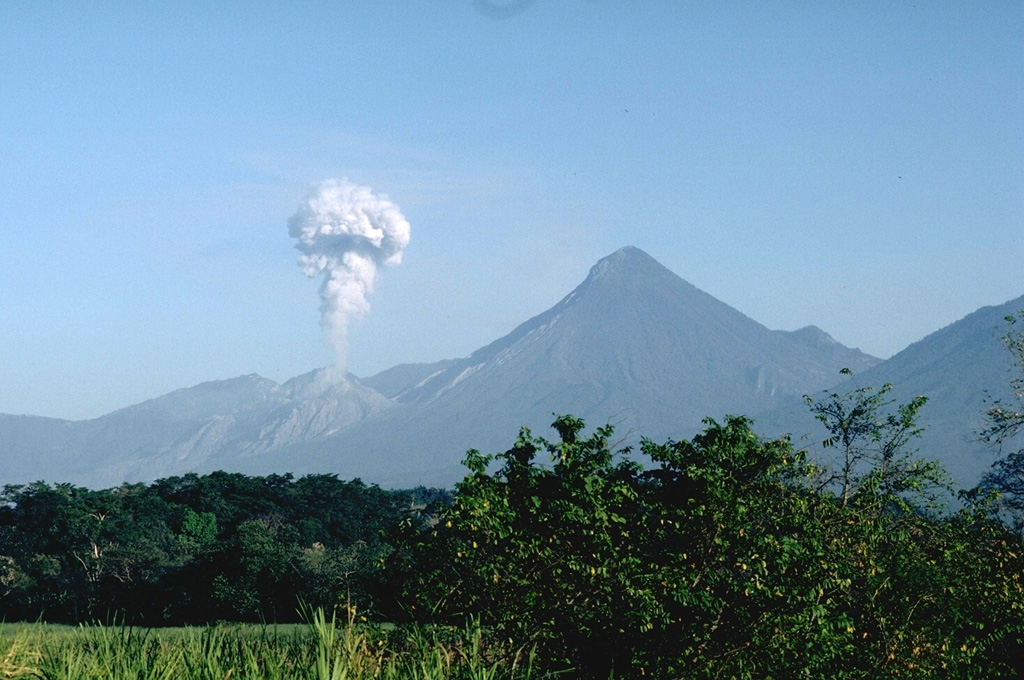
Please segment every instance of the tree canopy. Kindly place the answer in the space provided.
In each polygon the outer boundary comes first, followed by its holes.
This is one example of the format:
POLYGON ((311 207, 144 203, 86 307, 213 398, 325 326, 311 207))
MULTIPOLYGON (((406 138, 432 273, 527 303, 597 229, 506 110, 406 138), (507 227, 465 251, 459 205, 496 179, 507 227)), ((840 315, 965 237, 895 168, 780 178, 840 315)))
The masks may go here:
MULTIPOLYGON (((761 440, 742 416, 707 422, 705 430, 690 441, 643 442, 644 465, 609 449, 610 426, 584 437, 582 421, 562 416, 553 423, 561 438, 553 443, 523 430, 513 448, 492 458, 472 451, 465 459, 469 473, 433 528, 410 536, 404 598, 417 621, 452 622, 475 616, 519 644, 536 646, 550 662, 588 677, 651 675, 655 677, 994 677, 1018 672, 1021 631, 1021 544, 974 494, 955 514, 938 515, 912 478, 913 465, 893 470, 892 460, 902 460, 906 439, 875 460, 853 490, 822 483, 822 471, 786 440, 761 440)), ((913 430, 913 412, 896 410, 899 431, 913 430)))
MULTIPOLYGON (((825 466, 786 439, 761 439, 741 415, 707 421, 692 440, 643 441, 637 450, 613 450, 611 425, 589 431, 577 417, 557 416, 551 441, 523 429, 509 450, 492 455, 470 450, 465 459, 466 475, 453 492, 425 488, 393 492, 330 475, 252 477, 235 473, 194 474, 96 491, 67 484, 6 486, 0 496, 0 617, 74 622, 112 618, 147 624, 195 623, 216 620, 296 620, 299 606, 342 607, 379 620, 443 626, 475 622, 512 654, 528 654, 546 670, 586 678, 630 677, 741 678, 812 677, 849 678, 966 678, 1021 677, 1024 654, 1024 539, 1018 527, 1005 521, 1013 476, 963 492, 952 510, 937 505, 945 479, 937 465, 920 457, 915 446, 922 397, 897 405, 886 386, 808 399, 840 464, 825 466)), ((992 421, 1008 432, 1008 420, 992 421)))

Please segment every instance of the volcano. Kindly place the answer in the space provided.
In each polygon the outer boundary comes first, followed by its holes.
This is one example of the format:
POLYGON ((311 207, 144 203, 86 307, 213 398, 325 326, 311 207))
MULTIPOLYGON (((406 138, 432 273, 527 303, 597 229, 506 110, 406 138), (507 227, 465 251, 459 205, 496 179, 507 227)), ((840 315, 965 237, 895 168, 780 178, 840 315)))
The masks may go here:
POLYGON ((574 414, 594 427, 612 423, 622 446, 637 443, 640 437, 683 439, 697 433, 704 417, 762 413, 839 382, 841 367, 864 372, 880 361, 837 342, 813 325, 796 331, 771 330, 690 284, 639 249, 627 246, 595 263, 585 280, 553 307, 464 358, 428 364, 404 364, 365 379, 327 380, 321 370, 279 385, 256 375, 198 385, 89 421, 74 422, 19 416, 0 416, 0 442, 6 449, 0 480, 7 483, 46 479, 99 486, 219 469, 255 474, 328 472, 393 486, 449 485, 463 476, 460 460, 470 447, 493 453, 510 447, 522 426, 544 435, 557 414, 574 414))

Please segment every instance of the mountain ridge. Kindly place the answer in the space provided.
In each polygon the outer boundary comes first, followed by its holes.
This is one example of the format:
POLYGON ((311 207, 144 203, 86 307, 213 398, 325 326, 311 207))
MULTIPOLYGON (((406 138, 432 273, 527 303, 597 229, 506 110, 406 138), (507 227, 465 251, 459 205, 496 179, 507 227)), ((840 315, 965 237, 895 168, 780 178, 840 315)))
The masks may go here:
MULTIPOLYGON (((946 327, 966 345, 911 344, 910 361, 898 354, 885 362, 840 343, 813 324, 793 331, 771 330, 686 281, 637 248, 625 247, 596 262, 584 280, 557 303, 463 358, 394 366, 364 379, 320 368, 279 384, 255 374, 186 387, 85 422, 0 415, 0 446, 12 454, 0 461, 0 484, 48 477, 97 486, 221 468, 254 474, 328 472, 389 485, 450 484, 462 476, 461 459, 466 449, 505 450, 522 425, 544 433, 557 413, 572 413, 592 425, 615 424, 623 443, 633 443, 641 435, 656 439, 687 439, 700 430, 702 418, 744 413, 775 432, 804 432, 805 422, 786 410, 802 404, 802 396, 837 387, 844 366, 870 381, 893 375, 911 384, 897 388, 911 390, 924 374, 942 376, 935 367, 918 375, 901 368, 929 356, 943 366, 960 356, 962 373, 991 355, 973 321, 962 320, 946 327)), ((1015 301, 977 310, 988 324, 992 316, 1015 301)), ((986 368, 985 381, 1000 379, 986 368)))
MULTIPOLYGON (((879 360, 835 343, 771 330, 689 284, 638 249, 627 247, 598 262, 581 284, 551 307, 462 359, 407 367, 409 383, 389 386, 399 406, 357 423, 330 439, 298 445, 291 457, 315 466, 337 465, 355 474, 397 485, 421 483, 423 472, 435 473, 433 481, 450 484, 461 473, 458 463, 465 449, 500 450, 510 444, 521 426, 544 432, 556 414, 570 412, 593 424, 615 423, 623 438, 692 436, 705 416, 750 412, 775 403, 784 394, 796 394, 837 382, 842 366, 867 367, 879 360)), ((267 458, 265 471, 286 464, 283 458, 267 458)))
MULTIPOLYGON (((917 395, 925 396, 928 400, 920 411, 918 422, 924 429, 921 438, 912 444, 923 458, 938 459, 957 485, 968 487, 974 484, 998 456, 999 452, 981 442, 977 434, 985 425, 983 414, 990 398, 1009 398, 1012 373, 1012 357, 1001 345, 1000 338, 1006 331, 1005 318, 1024 308, 1024 295, 998 305, 984 306, 912 343, 888 359, 831 388, 841 392, 864 386, 892 385, 891 399, 903 404, 917 395)), ((785 432, 793 434, 798 444, 808 443, 807 435, 818 428, 801 401, 787 404, 759 416, 756 423, 759 432, 772 436, 785 432)), ((1019 437, 1010 447, 1024 445, 1024 437, 1019 437)))

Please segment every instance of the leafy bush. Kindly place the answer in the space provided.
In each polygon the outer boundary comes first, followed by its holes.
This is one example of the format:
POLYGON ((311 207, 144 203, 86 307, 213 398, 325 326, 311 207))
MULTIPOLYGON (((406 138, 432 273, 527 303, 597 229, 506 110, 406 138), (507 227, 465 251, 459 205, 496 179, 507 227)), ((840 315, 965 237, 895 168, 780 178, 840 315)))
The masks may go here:
POLYGON ((570 416, 554 421, 561 440, 553 443, 523 430, 513 448, 492 458, 472 450, 454 502, 427 533, 409 535, 400 552, 411 575, 403 588, 408 608, 418 620, 453 623, 474 616, 515 645, 535 646, 547 670, 569 670, 582 677, 636 676, 704 678, 838 677, 1010 677, 1021 636, 1021 543, 981 505, 969 503, 954 516, 935 516, 911 494, 913 463, 900 464, 900 484, 863 483, 836 496, 816 469, 787 440, 761 441, 745 418, 729 417, 722 425, 711 420, 693 441, 642 444, 648 468, 609 451, 610 426, 583 437, 583 422, 570 416))

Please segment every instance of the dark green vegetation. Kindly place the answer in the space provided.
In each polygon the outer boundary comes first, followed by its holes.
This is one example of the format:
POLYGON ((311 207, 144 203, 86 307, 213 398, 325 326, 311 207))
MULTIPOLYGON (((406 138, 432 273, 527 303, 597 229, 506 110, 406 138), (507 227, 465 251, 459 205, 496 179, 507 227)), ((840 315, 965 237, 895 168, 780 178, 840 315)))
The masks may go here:
MULTIPOLYGON (((887 385, 808 399, 811 411, 824 427, 833 466, 815 465, 787 439, 763 440, 743 416, 708 421, 692 441, 644 442, 635 456, 613 451, 611 426, 586 434, 581 419, 557 417, 555 442, 522 431, 512 449, 492 457, 471 450, 464 462, 469 471, 452 496, 436 491, 391 492, 329 476, 190 475, 102 491, 42 484, 6 488, 0 515, 0 606, 8 618, 80 621, 106 617, 152 624, 226 620, 295 620, 297 605, 345 608, 354 622, 377 620, 402 624, 395 630, 434 641, 420 653, 441 664, 472 657, 477 665, 437 676, 517 677, 567 672, 573 677, 738 678, 971 678, 1020 677, 1024 670, 1024 541, 1021 530, 1023 452, 1009 453, 976 490, 960 491, 950 509, 942 506, 951 491, 939 466, 920 457, 915 447, 924 397, 898 403, 887 385)), ((321 654, 379 661, 348 677, 387 677, 382 660, 400 650, 353 628, 336 642, 323 643, 327 622, 320 618, 321 654), (348 639, 365 651, 342 654, 348 639)), ((1011 399, 990 403, 983 436, 1007 445, 1024 427, 1020 379, 1011 399)), ((1004 340, 1024 378, 1024 331, 1012 323, 1004 340)), ((303 661, 274 677, 312 677, 303 661)), ((255 658, 276 658, 276 643, 255 658)))
POLYGON ((916 491, 932 487, 934 469, 905 461, 890 475, 875 465, 856 477, 848 495, 837 490, 786 441, 761 441, 742 417, 712 422, 693 441, 643 445, 650 469, 614 457, 608 447, 609 429, 582 438, 580 421, 563 417, 556 424, 562 440, 550 443, 524 433, 513 449, 497 457, 499 471, 487 474, 488 458, 473 454, 467 460, 472 471, 436 527, 416 538, 404 564, 417 567, 405 590, 419 619, 453 622, 474 614, 512 639, 535 643, 543 658, 595 677, 647 674, 656 677, 923 677, 1016 677, 1021 649, 1024 555, 1020 538, 994 518, 985 496, 965 493, 961 510, 943 517, 930 512, 931 498, 916 491), (537 463, 538 452, 550 452, 553 467, 537 463))
MULTIPOLYGON (((634 675, 641 672, 656 677, 780 677, 810 671, 812 677, 992 677, 1019 672, 1024 547, 981 492, 966 493, 962 509, 942 516, 930 510, 934 469, 906 459, 885 471, 874 462, 842 490, 786 441, 763 441, 742 417, 711 423, 693 441, 643 444, 648 468, 611 453, 609 427, 584 437, 580 420, 566 417, 555 422, 561 439, 550 443, 524 432, 514 447, 494 460, 473 452, 466 460, 471 472, 432 524, 414 509, 428 499, 328 477, 248 477, 223 473, 99 491, 57 485, 8 488, 3 511, 2 605, 8 619, 45 616, 49 621, 117 617, 150 624, 221 619, 295 619, 296 603, 353 604, 370 617, 457 626, 475 618, 509 652, 501 661, 511 665, 514 651, 533 650, 543 671, 573 668, 581 676, 634 675)), ((868 421, 865 445, 886 441, 885 418, 868 421)), ((856 399, 833 425, 854 414, 864 401, 856 399)))
POLYGON ((1013 358, 1014 377, 1011 381, 1012 396, 1005 399, 991 399, 985 414, 988 426, 981 432, 982 438, 999 448, 1005 455, 994 464, 990 472, 983 477, 981 487, 997 493, 1002 509, 1018 532, 1024 531, 1024 449, 1007 451, 1012 442, 1020 442, 1019 436, 1024 430, 1024 310, 1013 316, 1007 316, 1008 329, 1002 342, 1013 358))
POLYGON ((377 564, 388 551, 381 532, 404 518, 417 517, 419 509, 443 493, 427 491, 391 492, 358 481, 344 482, 331 475, 253 477, 219 472, 204 476, 190 475, 99 491, 63 484, 4 487, 0 513, 0 611, 6 620, 45 618, 49 621, 72 622, 127 617, 128 622, 155 625, 229 620, 238 621, 295 621, 298 600, 317 607, 347 600, 362 608, 370 605, 376 594, 377 564))

